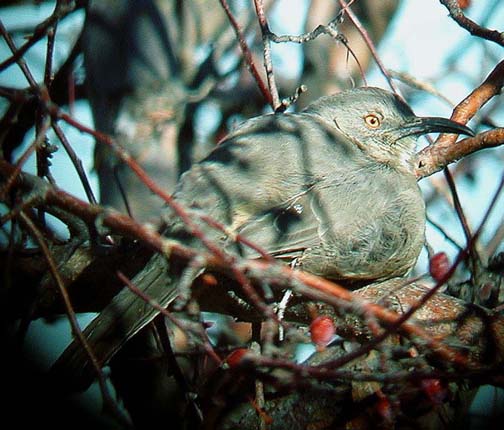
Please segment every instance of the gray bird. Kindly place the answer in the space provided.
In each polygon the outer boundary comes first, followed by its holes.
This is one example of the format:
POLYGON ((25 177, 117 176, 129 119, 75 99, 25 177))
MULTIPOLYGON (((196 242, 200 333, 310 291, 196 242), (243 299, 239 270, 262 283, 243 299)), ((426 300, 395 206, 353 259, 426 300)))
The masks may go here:
MULTIPOLYGON (((245 122, 236 129, 203 160, 195 165, 181 177, 173 198, 190 212, 192 221, 214 242, 227 252, 257 259, 258 253, 213 228, 199 218, 199 214, 208 215, 254 243, 273 256, 289 261, 295 267, 327 278, 360 284, 404 275, 414 266, 424 242, 425 205, 414 174, 414 157, 417 136, 432 132, 474 135, 468 127, 444 118, 417 117, 408 106, 395 95, 382 89, 366 87, 354 89, 318 99, 301 112, 263 115, 245 122)), ((124 288, 87 328, 84 332, 101 365, 105 365, 124 343, 152 320, 159 313, 143 300, 124 288)), ((166 308, 177 296, 176 280, 171 278, 167 261, 157 254, 131 282, 166 308)), ((53 371, 86 386, 93 374, 87 356, 75 340, 54 365, 53 371)), ((188 233, 185 224, 169 210, 164 215, 167 225, 165 235, 201 250, 201 242, 188 233)))

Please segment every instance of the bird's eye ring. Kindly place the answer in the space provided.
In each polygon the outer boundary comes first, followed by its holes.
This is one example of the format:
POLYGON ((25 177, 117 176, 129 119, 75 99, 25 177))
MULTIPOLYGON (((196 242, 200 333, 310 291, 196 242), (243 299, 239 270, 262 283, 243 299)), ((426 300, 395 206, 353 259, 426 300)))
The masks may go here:
POLYGON ((364 119, 365 123, 368 128, 375 129, 379 128, 381 125, 381 119, 378 115, 374 114, 369 114, 364 117, 364 119))

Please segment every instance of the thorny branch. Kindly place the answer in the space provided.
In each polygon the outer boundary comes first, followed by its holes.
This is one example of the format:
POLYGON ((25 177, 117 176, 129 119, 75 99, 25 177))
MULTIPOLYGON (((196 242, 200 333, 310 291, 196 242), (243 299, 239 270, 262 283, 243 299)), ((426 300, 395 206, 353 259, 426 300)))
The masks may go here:
MULTIPOLYGON (((252 278, 260 281, 278 285, 279 288, 291 287, 298 293, 315 300, 322 300, 339 307, 343 305, 349 309, 360 308, 364 315, 372 315, 392 330, 398 330, 409 336, 418 337, 439 354, 450 362, 455 362, 465 363, 465 359, 445 345, 432 338, 419 327, 406 321, 412 316, 413 310, 401 317, 379 305, 363 302, 356 296, 345 288, 316 276, 291 269, 276 261, 267 261, 245 260, 240 262, 240 267, 252 278)), ((93 207, 61 191, 54 189, 49 185, 41 185, 45 188, 44 195, 44 203, 64 208, 71 211, 75 215, 91 222, 99 217, 102 224, 128 235, 135 235, 157 249, 167 254, 178 254, 181 258, 191 259, 196 255, 194 251, 172 241, 162 238, 157 234, 137 224, 129 218, 118 213, 106 212, 99 207, 93 207)), ((223 260, 208 255, 205 260, 207 267, 235 276, 231 267, 223 260)), ((19 174, 15 182, 19 186, 30 187, 45 183, 41 180, 26 174, 19 174)), ((15 169, 0 159, 0 172, 5 178, 15 169)), ((425 301, 437 291, 436 287, 426 296, 425 301)), ((450 271, 446 278, 448 279, 454 271, 450 271)), ((390 332, 386 331, 384 337, 390 336, 390 332)))
MULTIPOLYGON (((460 364, 465 362, 462 356, 437 341, 414 324, 404 322, 406 318, 400 318, 379 306, 359 301, 357 297, 345 289, 319 278, 300 272, 296 272, 278 264, 258 261, 243 262, 251 276, 263 281, 268 279, 270 271, 272 285, 280 281, 279 287, 291 285, 294 279, 302 282, 293 284, 296 292, 317 300, 323 300, 340 308, 344 302, 351 309, 362 308, 362 312, 369 316, 373 315, 390 327, 384 334, 384 337, 388 336, 392 327, 412 336, 421 338, 425 344, 447 359, 451 362, 457 362, 461 360, 460 364)), ((171 252, 184 252, 185 257, 192 252, 178 247, 172 247, 171 252)), ((214 267, 218 267, 222 270, 230 270, 223 262, 214 261, 214 267)), ((355 352, 356 356, 360 356, 370 349, 368 344, 365 348, 355 352)), ((121 218, 118 214, 111 214, 103 220, 109 220, 116 217, 121 218)), ((52 196, 56 199, 60 198, 61 191, 52 196)), ((425 298, 425 302, 432 295, 428 294, 425 298)), ((211 258, 207 262, 212 265, 211 258)), ((142 227, 137 227, 140 232, 142 227)))

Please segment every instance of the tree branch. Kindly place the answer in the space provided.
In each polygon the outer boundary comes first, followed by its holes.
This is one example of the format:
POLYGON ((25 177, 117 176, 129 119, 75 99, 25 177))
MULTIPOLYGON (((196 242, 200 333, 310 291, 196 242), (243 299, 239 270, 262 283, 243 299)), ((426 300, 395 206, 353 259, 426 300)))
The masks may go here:
MULTIPOLYGON (((429 145, 417 154, 416 169, 416 175, 419 180, 440 170, 449 164, 471 153, 481 149, 498 146, 504 144, 504 129, 498 128, 477 135, 477 136, 464 139, 459 142, 455 143, 458 136, 453 134, 441 134, 433 145, 429 145)), ((460 123, 465 124, 493 97, 500 93, 504 84, 504 60, 497 65, 480 86, 474 90, 461 102, 455 108, 451 117, 452 120, 460 123)))
POLYGON ((459 24, 463 28, 470 32, 473 35, 496 43, 504 47, 504 33, 496 30, 491 30, 481 26, 465 16, 457 0, 439 0, 448 10, 453 20, 459 24))

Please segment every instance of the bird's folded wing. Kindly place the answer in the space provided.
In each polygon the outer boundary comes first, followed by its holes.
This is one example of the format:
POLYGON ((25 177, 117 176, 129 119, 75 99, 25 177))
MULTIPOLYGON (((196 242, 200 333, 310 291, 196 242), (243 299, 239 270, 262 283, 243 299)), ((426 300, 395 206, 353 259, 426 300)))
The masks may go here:
MULTIPOLYGON (((305 194, 294 201, 272 209, 250 219, 239 228, 238 233, 268 253, 278 258, 294 258, 300 256, 304 250, 316 245, 320 242, 319 232, 320 224, 310 204, 311 195, 305 194)), ((249 258, 257 257, 258 253, 251 248, 243 247, 243 254, 249 258)))

